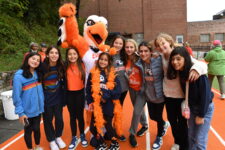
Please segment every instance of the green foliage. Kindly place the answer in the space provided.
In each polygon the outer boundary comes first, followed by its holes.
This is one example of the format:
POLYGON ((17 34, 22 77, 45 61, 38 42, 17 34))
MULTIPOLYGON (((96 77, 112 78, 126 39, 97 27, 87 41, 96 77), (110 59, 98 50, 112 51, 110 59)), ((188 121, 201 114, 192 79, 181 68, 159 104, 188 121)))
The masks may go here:
POLYGON ((4 12, 5 12, 9 15, 13 17, 23 17, 24 13, 28 10, 29 0, 1 0, 0 3, 1 13, 4 12))
MULTIPOLYGON (((60 6, 60 0, 52 0, 48 1, 44 0, 0 0, 0 40, 0 71, 16 70, 20 67, 23 59, 24 53, 28 51, 30 42, 35 42, 39 43, 44 42, 50 45, 56 45, 57 39, 57 32, 58 28, 57 23, 59 19, 58 14, 58 10, 60 6)), ((83 34, 83 26, 86 19, 79 18, 78 21, 79 26, 80 34, 83 34)), ((64 49, 63 51, 62 51, 64 56, 64 49)))
POLYGON ((28 51, 30 42, 36 42, 38 43, 45 42, 50 45, 54 44, 55 45, 57 41, 57 25, 48 25, 44 26, 37 24, 35 24, 28 28, 25 23, 21 19, 12 17, 4 13, 0 15, 0 51, 0 71, 17 70, 21 65, 24 53, 28 51))
POLYGON ((77 20, 79 28, 79 32, 82 36, 83 34, 83 30, 84 24, 86 20, 86 18, 78 18, 77 20))
POLYGON ((36 23, 41 24, 39 25, 56 24, 58 20, 58 9, 60 5, 60 0, 48 0, 50 1, 42 0, 31 0, 29 4, 27 12, 24 15, 24 19, 27 24, 32 25, 36 23))

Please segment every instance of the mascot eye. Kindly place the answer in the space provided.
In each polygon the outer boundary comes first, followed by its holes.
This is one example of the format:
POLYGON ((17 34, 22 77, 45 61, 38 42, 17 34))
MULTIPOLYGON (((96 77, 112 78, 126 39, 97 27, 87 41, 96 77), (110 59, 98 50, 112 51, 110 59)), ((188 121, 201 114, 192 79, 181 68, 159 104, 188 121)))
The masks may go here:
POLYGON ((95 24, 96 23, 92 20, 87 20, 87 22, 86 22, 88 26, 91 26, 95 24))
POLYGON ((106 24, 106 28, 108 29, 108 24, 106 24))

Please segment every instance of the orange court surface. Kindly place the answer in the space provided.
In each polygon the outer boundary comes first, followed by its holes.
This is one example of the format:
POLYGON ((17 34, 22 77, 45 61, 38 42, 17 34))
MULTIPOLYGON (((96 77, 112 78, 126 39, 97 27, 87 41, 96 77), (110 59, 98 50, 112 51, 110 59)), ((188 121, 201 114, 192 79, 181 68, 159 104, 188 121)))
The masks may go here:
MULTIPOLYGON (((220 100, 220 95, 217 90, 213 89, 214 94, 215 94, 214 98, 215 110, 213 116, 209 133, 208 146, 208 150, 225 150, 225 100, 220 100)), ((138 147, 134 148, 130 147, 128 136, 129 138, 129 128, 131 120, 133 109, 130 99, 129 94, 128 94, 125 100, 123 108, 123 128, 124 134, 127 139, 125 142, 120 142, 120 150, 128 150, 132 149, 137 150, 150 150, 156 136, 156 123, 149 119, 149 129, 143 137, 137 137, 138 147)), ((17 134, 6 141, 0 145, 0 150, 27 150, 24 141, 23 134, 23 130, 17 134)), ((69 114, 66 107, 64 107, 64 129, 62 138, 67 145, 67 150, 71 139, 71 135, 69 119, 69 114)), ((173 139, 171 131, 171 128, 169 128, 166 135, 163 138, 163 144, 160 150, 169 150, 173 144, 173 139)), ((46 139, 44 131, 43 123, 41 123, 41 146, 46 150, 50 150, 49 144, 46 139)), ((76 148, 78 150, 93 150, 94 148, 90 145, 84 149, 79 142, 76 148)), ((90 134, 89 129, 87 126, 85 129, 86 136, 88 141, 90 140, 90 134)), ((166 113, 164 107, 164 118, 166 121, 166 113)), ((107 141, 108 145, 111 143, 107 141)))

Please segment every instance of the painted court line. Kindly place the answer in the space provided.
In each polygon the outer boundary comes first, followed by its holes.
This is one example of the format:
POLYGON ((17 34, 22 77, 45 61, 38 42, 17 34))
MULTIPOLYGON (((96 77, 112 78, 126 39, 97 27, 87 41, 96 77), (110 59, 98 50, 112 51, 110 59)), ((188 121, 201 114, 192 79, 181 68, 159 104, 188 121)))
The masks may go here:
POLYGON ((146 150, 151 150, 150 145, 150 138, 149 125, 149 120, 148 116, 149 112, 148 114, 147 104, 145 104, 145 113, 148 125, 148 129, 146 133, 146 150))
MULTIPOLYGON (((17 137, 6 145, 2 148, 0 148, 0 150, 4 150, 14 143, 18 140, 24 136, 24 133, 23 133, 17 137)), ((86 135, 89 130, 89 128, 88 126, 85 130, 85 133, 86 135)), ((79 137, 78 142, 77 146, 73 149, 77 149, 76 148, 81 141, 79 137)), ((42 121, 39 123, 41 124, 44 122, 42 121)))
POLYGON ((22 133, 22 134, 10 142, 1 149, 0 150, 4 150, 14 143, 22 137, 24 136, 24 133, 22 133))
POLYGON ((218 92, 220 91, 218 91, 213 88, 212 87, 212 91, 217 94, 221 96, 222 95, 218 92))
MULTIPOLYGON (((6 145, 1 149, 0 150, 4 150, 14 143, 18 140, 24 136, 24 133, 23 133, 17 137, 6 145)), ((41 120, 40 124, 44 123, 43 122, 43 120, 41 120)))
POLYGON ((225 142, 222 138, 211 125, 210 128, 210 129, 219 140, 223 145, 224 146, 225 146, 225 142))
MULTIPOLYGON (((211 125, 210 128, 210 129, 213 133, 218 139, 222 144, 224 147, 225 145, 225 141, 223 139, 216 131, 211 125)), ((221 96, 220 92, 213 88, 212 87, 212 91, 220 96, 221 96)))

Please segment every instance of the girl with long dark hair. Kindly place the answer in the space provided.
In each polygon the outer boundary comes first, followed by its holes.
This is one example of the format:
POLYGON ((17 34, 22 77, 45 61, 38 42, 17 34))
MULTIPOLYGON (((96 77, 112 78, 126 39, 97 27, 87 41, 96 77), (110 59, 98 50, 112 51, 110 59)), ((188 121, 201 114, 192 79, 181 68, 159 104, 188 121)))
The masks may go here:
POLYGON ((15 74, 13 80, 13 102, 15 106, 15 113, 19 115, 19 120, 23 125, 24 123, 24 137, 26 145, 29 150, 33 150, 32 141, 32 132, 34 135, 34 139, 36 146, 35 150, 43 150, 40 146, 40 127, 41 113, 44 112, 44 98, 43 89, 41 84, 42 78, 42 72, 40 68, 41 62, 41 57, 38 53, 34 52, 31 52, 25 56, 24 62, 21 68, 15 74))
POLYGON ((67 146, 61 138, 62 134, 64 125, 62 111, 63 113, 63 105, 65 104, 64 99, 64 66, 61 55, 60 51, 57 47, 51 46, 47 48, 46 54, 46 58, 44 62, 44 78, 43 82, 45 101, 45 112, 43 113, 45 133, 48 141, 50 142, 50 146, 51 150, 58 150, 67 146), (55 126, 52 124, 53 118, 55 118, 55 126))
POLYGON ((66 69, 67 97, 67 101, 66 101, 70 116, 70 125, 72 134, 72 138, 71 143, 69 146, 69 149, 74 149, 78 143, 78 139, 76 135, 77 133, 77 125, 76 121, 78 120, 78 124, 80 133, 81 144, 83 147, 87 147, 88 143, 86 139, 85 140, 84 128, 85 124, 84 123, 84 114, 85 96, 84 92, 85 74, 85 70, 84 65, 78 52, 75 48, 68 48, 66 51, 66 59, 65 63, 66 69))
POLYGON ((119 143, 117 142, 116 133, 120 136, 122 132, 121 125, 121 113, 122 109, 119 100, 121 89, 119 81, 116 75, 115 69, 112 65, 112 60, 111 56, 107 53, 101 53, 95 67, 93 67, 89 75, 86 87, 86 92, 87 102, 89 106, 89 110, 92 110, 93 112, 90 125, 90 130, 93 135, 92 140, 96 140, 95 146, 97 150, 107 149, 107 146, 102 135, 102 128, 105 127, 109 137, 111 141, 111 146, 110 144, 109 150, 119 150, 119 143), (115 131, 112 125, 114 119, 114 123, 115 131))
MULTIPOLYGON (((188 95, 188 102, 190 109, 190 119, 188 119, 188 134, 189 150, 195 150, 197 149, 206 150, 207 148, 208 132, 210 128, 210 124, 212 117, 214 109, 214 105, 212 101, 213 97, 208 79, 206 75, 201 75, 195 82, 191 82, 187 83, 189 75, 190 70, 193 65, 189 54, 186 50, 185 47, 176 47, 171 53, 169 60, 169 63, 167 75, 168 79, 175 79, 178 75, 180 78, 180 83, 184 93, 185 93, 185 90, 186 84, 189 84, 188 95)), ((178 110, 181 112, 181 109, 178 110)))

